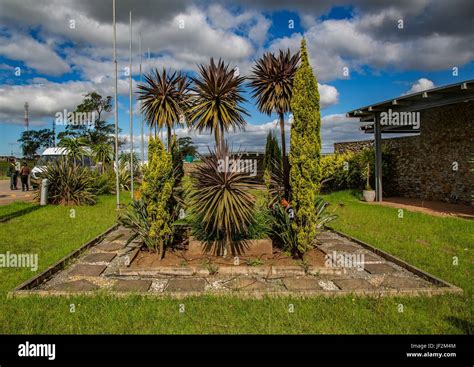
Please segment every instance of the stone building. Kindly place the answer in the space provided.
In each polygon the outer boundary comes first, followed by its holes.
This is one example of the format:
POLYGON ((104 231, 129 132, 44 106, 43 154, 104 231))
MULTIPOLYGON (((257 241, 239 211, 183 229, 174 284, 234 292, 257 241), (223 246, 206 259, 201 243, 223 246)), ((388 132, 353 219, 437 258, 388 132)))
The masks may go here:
MULTIPOLYGON (((390 185, 394 190, 395 195, 456 203, 472 204, 474 192, 474 81, 470 80, 460 83, 409 95, 357 109, 348 113, 348 117, 359 117, 361 121, 367 123, 360 128, 367 133, 374 133, 375 139, 356 142, 342 142, 334 144, 335 152, 356 151, 375 144, 376 158, 376 172, 378 159, 381 167, 381 150, 383 145, 393 157, 395 175, 390 185), (411 126, 399 124, 384 125, 380 123, 380 115, 388 110, 402 112, 419 112, 420 123, 418 130, 411 126), (399 133, 413 133, 415 129, 418 134, 404 137, 382 139, 382 134, 399 133)), ((377 200, 382 200, 382 184, 381 169, 376 174, 376 187, 378 191, 377 200)))

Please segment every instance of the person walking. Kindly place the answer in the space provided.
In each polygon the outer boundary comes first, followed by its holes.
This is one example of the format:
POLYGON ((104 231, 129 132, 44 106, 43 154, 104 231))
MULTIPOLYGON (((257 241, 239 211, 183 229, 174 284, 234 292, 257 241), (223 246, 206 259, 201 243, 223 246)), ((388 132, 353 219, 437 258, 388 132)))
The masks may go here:
POLYGON ((13 157, 10 161, 8 168, 7 175, 9 178, 10 176, 10 189, 13 190, 17 190, 17 184, 18 172, 16 167, 15 160, 13 157))
POLYGON ((23 162, 23 164, 20 171, 20 174, 22 186, 22 191, 29 191, 29 186, 28 182, 30 173, 30 168, 28 167, 26 162, 23 162))

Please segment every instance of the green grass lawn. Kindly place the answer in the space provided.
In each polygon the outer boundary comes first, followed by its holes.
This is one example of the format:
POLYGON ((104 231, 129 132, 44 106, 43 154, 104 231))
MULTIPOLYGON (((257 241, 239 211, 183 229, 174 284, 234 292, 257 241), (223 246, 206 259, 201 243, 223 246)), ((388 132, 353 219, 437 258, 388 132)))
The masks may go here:
POLYGON ((5 205, 0 206, 0 219, 11 215, 28 209, 29 210, 37 206, 36 205, 36 204, 28 202, 20 201, 15 201, 15 202, 5 205))
MULTIPOLYGON (((6 299, 6 292, 35 274, 28 270, 0 269, 0 333, 260 333, 347 333, 351 334, 416 333, 472 333, 472 263, 472 237, 474 222, 455 218, 438 218, 422 214, 405 212, 404 219, 398 220, 396 209, 368 205, 360 202, 348 193, 337 193, 327 197, 340 216, 334 227, 368 242, 465 289, 465 296, 374 298, 351 297, 299 299, 286 298, 255 300, 244 300, 233 297, 220 297, 208 296, 183 299, 153 298, 134 296, 119 298, 104 294, 94 297, 47 298, 35 297, 6 299), (452 256, 459 256, 459 266, 450 265, 452 256), (179 313, 180 304, 185 305, 185 313, 179 313), (70 312, 70 304, 75 304, 75 313, 70 312), (289 304, 294 304, 294 313, 289 312, 289 304), (399 304, 403 304, 403 313, 398 312, 399 304)), ((102 197, 95 207, 76 207, 76 218, 70 218, 70 207, 47 207, 0 224, 0 252, 37 252, 39 256, 39 272, 110 226, 115 220, 114 197, 102 197)))

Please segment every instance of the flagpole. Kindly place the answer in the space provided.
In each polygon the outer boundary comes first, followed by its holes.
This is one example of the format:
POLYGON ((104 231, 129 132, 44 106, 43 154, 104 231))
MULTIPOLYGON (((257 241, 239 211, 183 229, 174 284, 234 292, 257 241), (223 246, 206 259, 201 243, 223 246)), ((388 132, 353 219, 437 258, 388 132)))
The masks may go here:
POLYGON ((118 85, 118 69, 117 62, 116 39, 116 4, 115 0, 113 0, 113 42, 114 54, 115 78, 114 85, 114 115, 115 137, 115 160, 116 182, 116 210, 120 209, 120 195, 119 172, 119 168, 118 151, 119 147, 118 136, 118 91, 117 93, 118 85))
MULTIPOLYGON (((142 111, 141 109, 142 105, 142 101, 140 99, 139 103, 140 115, 141 139, 141 150, 142 164, 144 164, 145 157, 144 152, 144 127, 142 111)), ((140 83, 142 84, 143 79, 142 78, 142 50, 141 37, 141 33, 139 33, 139 43, 140 63, 139 67, 140 77, 140 83)))
POLYGON ((130 99, 130 158, 131 192, 131 198, 134 199, 134 178, 133 151, 134 153, 133 144, 133 110, 132 87, 132 13, 130 10, 130 60, 129 69, 130 99))

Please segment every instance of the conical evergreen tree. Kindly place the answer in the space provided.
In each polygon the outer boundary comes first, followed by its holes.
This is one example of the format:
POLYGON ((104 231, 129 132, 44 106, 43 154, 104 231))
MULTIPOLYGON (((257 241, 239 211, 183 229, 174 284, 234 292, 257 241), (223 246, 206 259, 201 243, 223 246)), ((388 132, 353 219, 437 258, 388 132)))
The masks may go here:
POLYGON ((320 130, 321 125, 320 108, 320 101, 317 82, 309 62, 305 39, 301 43, 301 63, 295 75, 291 105, 294 119, 291 128, 291 142, 289 159, 291 168, 290 173, 290 185, 292 194, 291 203, 295 213, 293 225, 297 233, 299 256, 311 247, 316 233, 316 223, 317 215, 315 209, 315 203, 319 193, 321 172, 320 163, 320 151, 321 147, 320 130))

